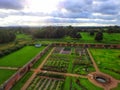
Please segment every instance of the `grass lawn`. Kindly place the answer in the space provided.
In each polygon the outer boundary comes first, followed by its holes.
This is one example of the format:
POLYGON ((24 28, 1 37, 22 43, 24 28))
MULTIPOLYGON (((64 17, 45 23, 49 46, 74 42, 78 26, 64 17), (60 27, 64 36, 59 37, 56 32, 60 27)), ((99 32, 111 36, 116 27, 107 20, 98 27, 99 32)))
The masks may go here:
POLYGON ((70 85, 71 77, 66 77, 64 84, 64 90, 70 90, 70 85))
MULTIPOLYGON (((106 33, 103 33, 103 41, 99 42, 102 43, 120 43, 120 33, 114 33, 110 34, 106 33)), ((81 32, 82 37, 81 40, 82 42, 91 43, 100 43, 94 40, 95 36, 94 34, 94 36, 90 36, 90 34, 86 32, 81 32)))
POLYGON ((13 87, 11 90, 20 90, 27 80, 29 79, 33 72, 28 72, 28 73, 24 75, 24 77, 19 80, 13 87))
POLYGON ((73 64, 74 58, 75 60, 75 55, 69 55, 69 63, 70 61, 68 68, 68 73, 72 73, 73 64))
POLYGON ((92 41, 93 43, 94 39, 94 36, 90 36, 90 34, 86 32, 82 32, 80 33, 82 36, 81 40, 86 41, 92 41))
POLYGON ((64 84, 64 90, 104 90, 102 88, 98 87, 91 83, 88 79, 84 78, 78 78, 70 77, 66 77, 64 84), (78 81, 78 80, 79 80, 80 81, 78 81), (78 83, 79 82, 79 85, 78 83))
POLYGON ((90 49, 90 51, 92 54, 94 58, 96 63, 102 72, 104 72, 112 76, 117 79, 120 79, 120 73, 116 73, 119 72, 120 68, 120 56, 119 58, 120 54, 120 50, 114 49, 90 49))
POLYGON ((4 70, 0 69, 0 86, 2 84, 12 76, 16 71, 10 70, 4 70))
POLYGON ((4 57, 0 58, 0 66, 4 66, 17 67, 22 67, 24 65, 34 57, 34 56, 45 48, 45 46, 43 46, 39 48, 37 48, 33 46, 27 46, 19 50, 8 55, 4 57))
POLYGON ((107 43, 111 42, 109 43, 115 42, 116 43, 120 43, 120 33, 114 33, 112 34, 104 33, 104 42, 109 42, 107 43))
POLYGON ((32 36, 31 35, 21 34, 17 34, 16 37, 16 39, 23 39, 28 40, 32 40, 32 36))

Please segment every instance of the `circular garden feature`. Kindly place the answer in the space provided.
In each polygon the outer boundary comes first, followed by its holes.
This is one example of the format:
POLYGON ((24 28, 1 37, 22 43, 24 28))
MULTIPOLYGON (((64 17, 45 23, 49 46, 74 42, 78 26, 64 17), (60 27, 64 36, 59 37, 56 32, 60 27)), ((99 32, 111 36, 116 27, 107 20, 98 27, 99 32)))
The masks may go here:
POLYGON ((88 78, 91 82, 100 87, 104 88, 105 90, 109 90, 116 87, 118 85, 118 81, 112 77, 108 75, 101 72, 93 72, 89 74, 88 73, 88 78))
POLYGON ((105 84, 110 83, 110 78, 107 77, 103 75, 95 75, 94 78, 98 83, 101 83, 105 84))

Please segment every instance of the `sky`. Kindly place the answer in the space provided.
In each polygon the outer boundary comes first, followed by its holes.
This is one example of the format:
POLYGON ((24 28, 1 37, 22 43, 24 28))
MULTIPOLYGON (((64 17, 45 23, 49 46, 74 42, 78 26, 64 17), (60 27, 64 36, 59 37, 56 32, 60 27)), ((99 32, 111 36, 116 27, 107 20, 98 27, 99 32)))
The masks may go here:
POLYGON ((0 0, 0 26, 52 26, 56 25, 59 26, 66 26, 70 25, 75 26, 105 26, 116 25, 120 25, 120 0, 0 0))

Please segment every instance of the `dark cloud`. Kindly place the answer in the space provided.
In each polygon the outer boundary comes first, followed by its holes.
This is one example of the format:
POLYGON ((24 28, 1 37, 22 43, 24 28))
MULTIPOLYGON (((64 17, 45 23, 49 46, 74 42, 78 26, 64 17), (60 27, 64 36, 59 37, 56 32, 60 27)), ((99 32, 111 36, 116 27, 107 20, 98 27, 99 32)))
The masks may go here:
POLYGON ((119 0, 113 1, 115 0, 103 0, 105 1, 101 0, 95 0, 96 2, 93 6, 93 11, 99 13, 113 15, 114 13, 114 15, 119 13, 120 7, 120 1, 119 0))
POLYGON ((18 10, 24 8, 24 6, 25 0, 0 0, 0 9, 13 9, 18 10))

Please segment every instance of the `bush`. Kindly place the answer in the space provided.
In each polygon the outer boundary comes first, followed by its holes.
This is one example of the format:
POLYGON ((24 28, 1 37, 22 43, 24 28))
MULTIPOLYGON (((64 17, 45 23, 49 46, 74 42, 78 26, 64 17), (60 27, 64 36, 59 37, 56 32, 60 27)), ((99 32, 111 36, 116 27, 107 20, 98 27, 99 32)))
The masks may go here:
POLYGON ((8 55, 10 52, 10 50, 5 50, 3 51, 4 55, 8 55))
POLYGON ((0 52, 0 57, 3 57, 4 55, 4 54, 1 50, 0 52))

